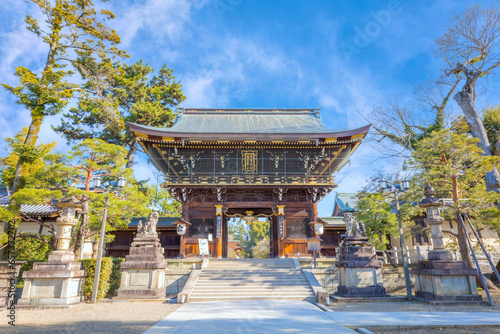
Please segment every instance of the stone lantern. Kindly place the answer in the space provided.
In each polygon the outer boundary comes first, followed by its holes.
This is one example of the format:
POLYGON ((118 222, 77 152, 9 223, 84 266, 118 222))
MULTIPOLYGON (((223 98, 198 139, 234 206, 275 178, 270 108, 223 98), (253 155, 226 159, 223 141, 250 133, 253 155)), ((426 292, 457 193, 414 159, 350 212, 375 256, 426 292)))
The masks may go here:
POLYGON ((81 204, 79 200, 72 196, 70 197, 66 197, 62 199, 57 203, 57 207, 61 209, 61 216, 56 221, 60 228, 57 245, 57 249, 49 254, 49 261, 74 261, 74 253, 69 250, 71 239, 71 232, 73 228, 78 222, 76 215, 77 210, 81 209, 81 204))
POLYGON ((425 208, 427 217, 423 221, 430 227, 433 250, 429 251, 428 258, 430 260, 453 260, 452 253, 444 248, 443 236, 441 226, 444 222, 444 218, 440 216, 440 209, 445 203, 441 200, 433 197, 434 193, 434 188, 428 183, 424 190, 426 198, 419 203, 420 207, 425 208))
POLYGON ((77 224, 78 220, 75 216, 76 211, 81 208, 80 201, 74 197, 65 197, 58 202, 57 206, 61 208, 61 215, 56 221, 60 228, 59 237, 56 250, 52 251, 49 255, 47 262, 34 262, 32 271, 24 272, 23 277, 25 281, 21 298, 18 302, 18 305, 29 306, 57 306, 75 304, 83 301, 83 285, 85 277, 85 273, 80 262, 76 262, 74 253, 69 250, 71 239, 71 230, 77 224))
POLYGON ((440 215, 440 207, 444 205, 443 201, 433 197, 434 195, 434 188, 428 183, 424 191, 426 198, 419 203, 421 207, 425 208, 427 217, 424 222, 430 226, 433 245, 433 250, 429 252, 427 260, 419 261, 418 267, 412 270, 416 278, 416 289, 415 298, 422 301, 430 303, 469 302, 477 302, 483 299, 477 292, 475 277, 477 270, 468 268, 465 261, 453 260, 451 252, 444 249, 443 236, 441 229, 444 220, 440 215))

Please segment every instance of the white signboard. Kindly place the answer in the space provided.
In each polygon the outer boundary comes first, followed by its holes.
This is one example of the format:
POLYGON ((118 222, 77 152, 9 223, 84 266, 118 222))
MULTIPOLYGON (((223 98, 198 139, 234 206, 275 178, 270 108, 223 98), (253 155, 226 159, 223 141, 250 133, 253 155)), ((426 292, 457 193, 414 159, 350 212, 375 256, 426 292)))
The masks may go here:
POLYGON ((209 250, 208 239, 198 239, 199 245, 199 254, 200 256, 205 255, 209 255, 209 250))

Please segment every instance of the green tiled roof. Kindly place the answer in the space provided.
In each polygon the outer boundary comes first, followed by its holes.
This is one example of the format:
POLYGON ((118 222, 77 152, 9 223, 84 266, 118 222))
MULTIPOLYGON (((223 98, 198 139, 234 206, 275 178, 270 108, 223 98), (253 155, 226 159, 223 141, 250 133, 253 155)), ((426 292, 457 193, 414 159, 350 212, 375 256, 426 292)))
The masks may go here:
POLYGON ((243 109, 177 109, 178 114, 175 124, 169 128, 161 128, 129 123, 131 131, 156 136, 189 137, 220 137, 245 134, 255 137, 265 134, 275 136, 281 134, 293 134, 299 139, 317 137, 323 138, 328 137, 345 137, 368 132, 369 126, 356 129, 349 129, 333 130, 324 125, 318 109, 308 109, 304 110, 294 109, 255 109, 251 110, 243 109))

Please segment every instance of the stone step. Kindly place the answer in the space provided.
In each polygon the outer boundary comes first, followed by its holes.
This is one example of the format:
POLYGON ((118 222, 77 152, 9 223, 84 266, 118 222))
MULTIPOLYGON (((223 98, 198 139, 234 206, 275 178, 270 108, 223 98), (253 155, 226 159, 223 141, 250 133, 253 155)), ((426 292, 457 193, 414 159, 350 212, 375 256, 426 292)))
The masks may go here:
POLYGON ((254 268, 259 269, 266 269, 270 270, 275 269, 292 269, 296 267, 292 265, 212 265, 208 264, 207 269, 223 269, 223 270, 236 268, 237 269, 250 269, 254 268))
POLYGON ((315 301, 314 293, 302 270, 296 268, 292 259, 247 259, 243 260, 209 260, 208 268, 202 270, 190 297, 190 302, 198 302, 228 300, 299 300, 315 301))
POLYGON ((300 279, 298 278, 296 279, 278 280, 266 278, 242 279, 237 279, 229 277, 227 278, 212 278, 214 279, 199 278, 198 281, 200 283, 208 282, 213 283, 247 283, 245 284, 252 283, 275 283, 273 282, 279 283, 277 282, 284 283, 284 282, 291 283, 308 283, 307 279, 304 278, 300 279))
POLYGON ((301 270, 297 269, 298 270, 286 269, 267 269, 269 270, 263 269, 205 269, 201 272, 204 273, 224 273, 222 274, 235 273, 239 274, 244 273, 255 274, 264 273, 262 274, 269 273, 292 274, 301 274, 302 272, 301 270))
POLYGON ((272 289, 287 289, 291 290, 296 289, 309 288, 309 286, 304 284, 286 285, 267 285, 259 284, 261 285, 253 284, 239 285, 217 284, 219 285, 199 284, 201 285, 196 285, 194 289, 211 289, 215 290, 224 289, 244 289, 249 288, 272 289))
POLYGON ((221 271, 213 272, 208 272, 202 271, 199 275, 216 276, 222 275, 229 276, 235 276, 239 277, 246 276, 279 276, 288 277, 299 276, 303 276, 303 272, 295 272, 295 271, 290 273, 282 272, 259 272, 243 271, 237 272, 239 271, 229 271, 225 272, 221 271))
POLYGON ((251 273, 226 273, 228 274, 220 273, 205 273, 201 272, 200 277, 205 277, 209 278, 216 277, 231 277, 242 278, 249 277, 247 278, 260 277, 270 277, 278 279, 281 278, 285 279, 292 278, 304 277, 304 275, 297 273, 290 274, 272 273, 263 273, 259 274, 251 273))
POLYGON ((312 295, 312 291, 299 292, 301 291, 292 291, 288 292, 282 291, 273 292, 269 291, 260 291, 260 293, 256 291, 244 291, 242 292, 238 291, 236 292, 193 292, 190 296, 229 296, 236 297, 240 296, 242 297, 246 296, 263 295, 279 297, 288 296, 302 296, 306 297, 312 295))
POLYGON ((198 296, 190 296, 190 302, 205 302, 218 301, 239 300, 243 301, 248 300, 298 300, 303 301, 301 300, 307 301, 314 302, 316 298, 314 295, 306 296, 300 296, 302 295, 294 296, 293 295, 287 296, 279 296, 257 295, 252 296, 239 296, 235 297, 227 296, 212 296, 208 297, 198 296))
POLYGON ((232 285, 224 284, 219 284, 215 285, 205 284, 196 285, 194 289, 202 288, 203 289, 211 289, 209 288, 218 289, 244 289, 248 288, 251 289, 284 289, 282 290, 291 289, 301 289, 305 288, 310 289, 310 285, 303 284, 291 285, 273 285, 251 284, 232 285))
POLYGON ((210 265, 206 268, 209 270, 217 269, 221 270, 242 269, 260 269, 264 270, 287 269, 293 269, 296 267, 292 266, 228 266, 214 266, 210 265))
POLYGON ((204 281, 202 282, 198 282, 197 285, 204 286, 244 286, 248 285, 269 286, 299 286, 308 285, 308 281, 307 283, 303 281, 297 282, 264 282, 260 281, 246 282, 237 281, 229 282, 219 281, 215 282, 211 281, 204 281))
POLYGON ((289 293, 312 293, 312 289, 307 287, 302 287, 296 287, 292 288, 278 287, 267 288, 257 287, 250 287, 228 288, 224 288, 202 287, 195 287, 193 291, 195 293, 243 293, 247 292, 251 293, 266 292, 274 293, 278 292, 280 293, 284 292, 289 293))
POLYGON ((260 259, 251 258, 249 259, 210 259, 210 262, 293 262, 293 259, 274 258, 260 259))

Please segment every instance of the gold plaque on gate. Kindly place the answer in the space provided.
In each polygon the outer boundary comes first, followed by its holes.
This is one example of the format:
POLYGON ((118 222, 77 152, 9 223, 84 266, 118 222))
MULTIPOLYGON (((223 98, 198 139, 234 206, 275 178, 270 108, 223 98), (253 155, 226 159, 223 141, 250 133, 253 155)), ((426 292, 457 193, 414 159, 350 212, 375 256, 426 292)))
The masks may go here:
POLYGON ((242 150, 242 170, 243 174, 257 174, 258 166, 258 162, 257 157, 258 151, 256 150, 242 150))

